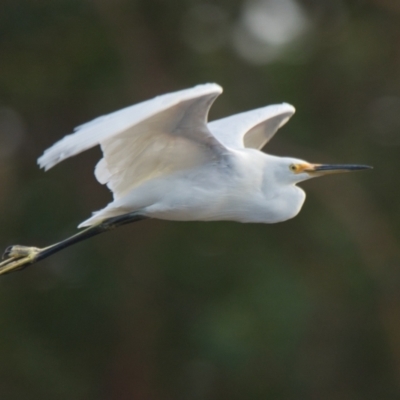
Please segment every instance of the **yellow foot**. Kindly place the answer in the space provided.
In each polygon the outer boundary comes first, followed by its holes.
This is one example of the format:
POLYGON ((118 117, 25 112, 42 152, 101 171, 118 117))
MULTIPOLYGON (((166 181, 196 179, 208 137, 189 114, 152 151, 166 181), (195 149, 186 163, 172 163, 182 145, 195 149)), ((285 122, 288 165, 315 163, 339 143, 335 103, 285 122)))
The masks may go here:
POLYGON ((2 258, 6 260, 0 263, 0 275, 19 270, 24 268, 35 262, 38 254, 40 253, 41 249, 34 247, 30 247, 18 245, 10 246, 5 250, 2 258))

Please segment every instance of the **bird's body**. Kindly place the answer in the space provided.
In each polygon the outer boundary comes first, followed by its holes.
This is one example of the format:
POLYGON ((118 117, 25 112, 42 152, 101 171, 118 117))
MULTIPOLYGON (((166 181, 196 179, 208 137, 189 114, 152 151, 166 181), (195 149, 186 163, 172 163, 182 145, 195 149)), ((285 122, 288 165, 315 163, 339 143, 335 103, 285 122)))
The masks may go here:
POLYGON ((47 150, 38 160, 39 165, 47 170, 63 160, 99 144, 104 155, 95 168, 95 175, 100 184, 106 184, 113 193, 113 201, 78 226, 89 228, 66 240, 44 249, 22 246, 10 246, 4 255, 9 258, 0 264, 0 274, 22 268, 70 245, 116 226, 146 218, 186 221, 200 220, 205 221, 228 220, 243 222, 277 223, 292 218, 298 214, 305 200, 305 192, 295 185, 304 180, 329 173, 369 168, 357 165, 329 165, 311 164, 302 160, 272 156, 259 151, 295 112, 294 106, 284 103, 260 108, 208 123, 207 118, 209 109, 217 96, 223 91, 217 84, 207 84, 161 96, 96 119, 77 128, 74 133, 65 137, 47 150))
POLYGON ((116 200, 98 214, 95 214, 94 218, 112 217, 130 212, 134 210, 139 210, 148 217, 161 219, 187 221, 199 220, 205 221, 228 220, 242 222, 251 222, 272 223, 284 221, 297 215, 305 199, 305 191, 294 185, 279 185, 274 176, 273 169, 267 166, 276 158, 252 149, 244 149, 228 153, 223 161, 210 162, 199 168, 177 172, 167 177, 155 178, 145 182, 132 190, 121 199, 116 200))
MULTIPOLYGON (((65 138, 46 151, 38 163, 46 169, 65 159, 99 143, 105 155, 96 167, 95 174, 100 183, 106 183, 114 195, 114 201, 79 226, 90 226, 108 218, 134 211, 139 211, 148 217, 172 220, 230 220, 244 222, 261 222, 270 223, 283 221, 296 215, 304 201, 304 192, 295 186, 296 181, 290 182, 281 181, 276 174, 281 158, 270 156, 259 150, 288 119, 294 112, 294 108, 288 104, 274 105, 236 115, 207 124, 207 115, 212 102, 223 91, 217 84, 208 84, 165 95, 100 118, 77 128, 77 132, 65 138)), ((288 160, 286 167, 301 160, 288 160)))

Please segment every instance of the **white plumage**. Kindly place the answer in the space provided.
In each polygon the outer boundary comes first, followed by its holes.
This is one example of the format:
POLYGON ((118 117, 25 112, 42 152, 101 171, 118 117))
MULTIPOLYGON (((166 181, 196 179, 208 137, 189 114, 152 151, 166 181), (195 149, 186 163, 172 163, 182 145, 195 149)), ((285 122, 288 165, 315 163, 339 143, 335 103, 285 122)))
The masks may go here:
POLYGON ((204 84, 193 88, 157 97, 96 119, 76 128, 74 133, 65 137, 44 152, 38 161, 39 165, 47 170, 65 159, 97 145, 101 146, 103 157, 95 167, 95 176, 100 183, 108 186, 113 193, 114 201, 82 223, 80 227, 96 224, 107 218, 138 210, 145 216, 175 220, 232 220, 244 222, 278 222, 295 216, 300 210, 305 198, 304 192, 296 186, 298 182, 318 175, 316 166, 297 159, 273 157, 259 150, 269 141, 280 127, 285 124, 295 111, 294 107, 286 103, 269 106, 238 114, 208 123, 207 116, 212 103, 223 90, 217 84, 204 84))

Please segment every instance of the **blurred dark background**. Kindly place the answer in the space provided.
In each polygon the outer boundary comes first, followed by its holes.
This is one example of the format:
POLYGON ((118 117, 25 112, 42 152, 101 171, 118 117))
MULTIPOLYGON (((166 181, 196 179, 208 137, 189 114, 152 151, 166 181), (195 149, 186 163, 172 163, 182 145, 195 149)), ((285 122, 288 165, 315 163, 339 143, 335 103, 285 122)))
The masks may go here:
POLYGON ((299 217, 278 225, 143 221, 75 246, 23 272, 0 278, 0 399, 148 400, 263 399, 400 399, 400 200, 399 159, 400 133, 400 2, 396 0, 27 0, 1 0, 0 13, 0 247, 15 243, 44 246, 74 233, 78 223, 111 200, 111 194, 94 180, 93 168, 101 153, 97 148, 64 163, 45 174, 37 168, 36 160, 46 148, 78 125, 97 116, 160 94, 207 82, 221 83, 225 91, 212 108, 211 119, 285 100, 295 105, 298 113, 267 147, 268 153, 294 156, 312 161, 373 164, 374 171, 315 179, 303 185, 309 196, 299 217))

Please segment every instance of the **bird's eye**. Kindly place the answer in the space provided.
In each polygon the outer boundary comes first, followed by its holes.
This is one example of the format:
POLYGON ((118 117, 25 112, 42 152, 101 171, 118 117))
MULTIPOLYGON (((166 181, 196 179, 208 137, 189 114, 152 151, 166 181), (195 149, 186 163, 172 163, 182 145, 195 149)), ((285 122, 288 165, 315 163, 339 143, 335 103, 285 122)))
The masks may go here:
POLYGON ((298 170, 298 166, 295 164, 291 164, 289 167, 289 168, 292 172, 296 172, 298 170))

